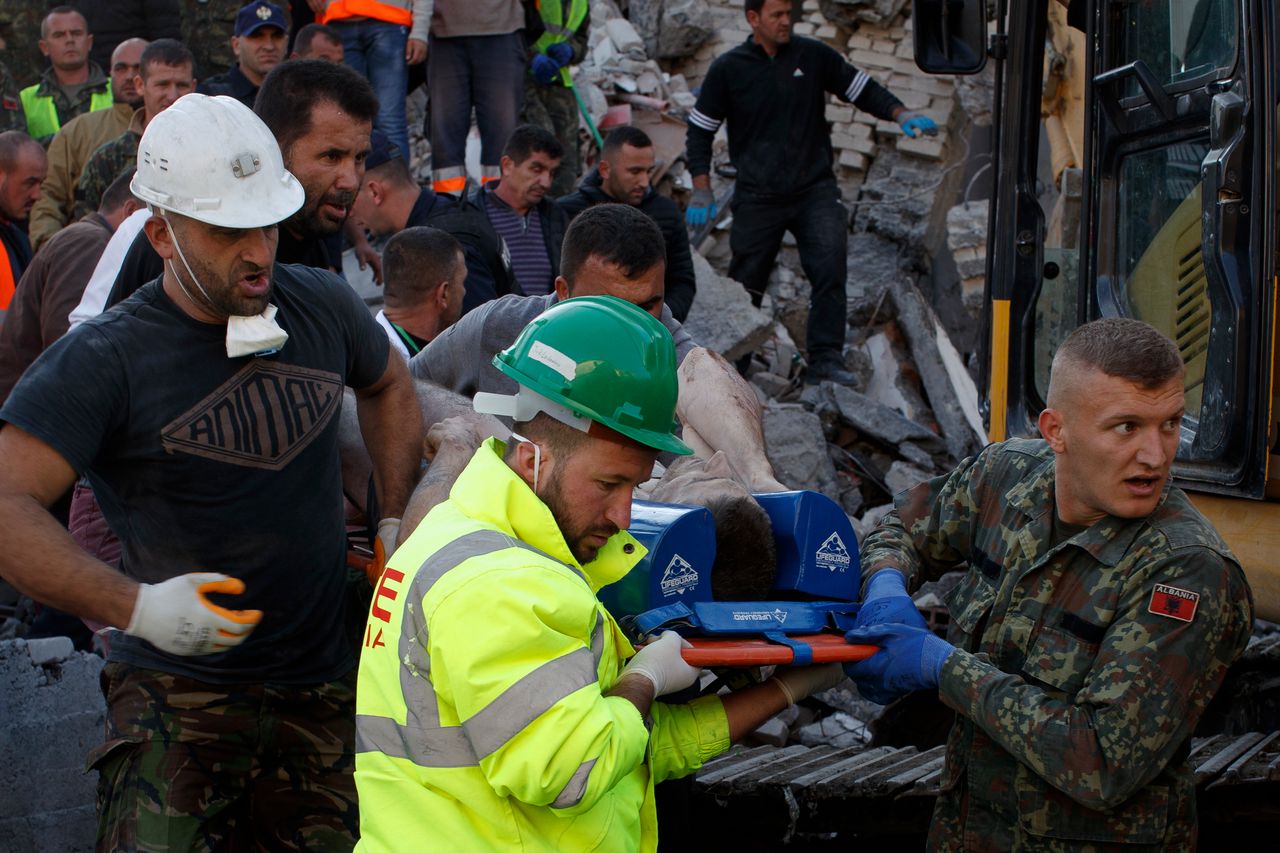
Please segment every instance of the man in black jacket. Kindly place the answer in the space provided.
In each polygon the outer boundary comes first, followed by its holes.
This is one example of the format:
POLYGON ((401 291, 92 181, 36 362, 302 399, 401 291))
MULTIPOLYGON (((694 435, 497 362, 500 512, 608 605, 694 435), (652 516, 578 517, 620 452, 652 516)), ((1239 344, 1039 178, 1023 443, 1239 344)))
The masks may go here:
POLYGON ((584 178, 577 191, 556 201, 572 219, 588 207, 601 203, 618 202, 637 207, 658 224, 662 232, 666 248, 665 302, 677 320, 684 322, 693 303, 696 285, 688 235, 678 209, 673 201, 656 193, 650 184, 656 161, 655 150, 651 139, 642 129, 623 125, 613 130, 605 141, 597 169, 584 178))
POLYGON ((719 57, 709 69, 688 125, 687 154, 695 188, 685 215, 690 224, 701 224, 716 216, 709 180, 712 138, 727 121, 730 156, 738 171, 733 204, 730 277, 742 283, 759 305, 785 231, 792 231, 812 290, 808 327, 809 383, 826 379, 848 384, 854 377, 844 368, 842 355, 846 323, 847 217, 832 170, 833 154, 825 109, 828 92, 882 119, 898 122, 909 136, 936 132, 936 124, 926 116, 913 114, 892 94, 821 41, 791 36, 790 0, 745 0, 745 14, 753 34, 747 41, 719 57))

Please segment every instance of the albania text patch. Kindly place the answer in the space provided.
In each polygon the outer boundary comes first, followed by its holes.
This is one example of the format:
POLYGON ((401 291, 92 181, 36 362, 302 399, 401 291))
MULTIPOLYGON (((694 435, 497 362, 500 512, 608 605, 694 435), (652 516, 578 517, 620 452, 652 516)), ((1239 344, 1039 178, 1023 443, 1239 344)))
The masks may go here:
POLYGON ((1175 587, 1160 584, 1156 584, 1149 605, 1149 612, 1188 622, 1193 620, 1197 607, 1200 595, 1190 591, 1175 587))

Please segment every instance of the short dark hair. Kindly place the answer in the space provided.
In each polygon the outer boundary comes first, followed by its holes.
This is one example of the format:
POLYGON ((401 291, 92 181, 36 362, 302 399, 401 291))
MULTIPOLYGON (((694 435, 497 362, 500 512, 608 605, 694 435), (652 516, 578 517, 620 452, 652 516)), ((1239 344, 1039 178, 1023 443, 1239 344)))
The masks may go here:
POLYGON ((264 79, 254 105, 254 110, 273 133, 282 151, 286 153, 295 141, 310 132, 313 108, 320 103, 331 103, 357 120, 372 123, 378 112, 378 100, 366 78, 345 65, 309 59, 283 61, 270 71, 264 79))
POLYGON ((523 163, 537 151, 555 159, 562 159, 564 155, 563 145, 552 133, 541 127, 529 124, 517 126, 508 139, 502 152, 502 157, 508 157, 517 164, 523 163))
POLYGON ((744 15, 749 12, 755 12, 759 14, 767 0, 745 0, 744 5, 744 15))
POLYGON ((115 178, 101 196, 98 211, 104 213, 109 213, 118 209, 132 197, 130 185, 137 168, 131 165, 115 178))
POLYGON ((630 204, 604 203, 587 208, 572 221, 566 233, 562 246, 560 271, 572 292, 576 275, 588 258, 593 256, 619 267, 627 278, 633 278, 666 260, 666 249, 663 235, 654 220, 630 204))
POLYGON ((1082 367, 1133 383, 1146 390, 1158 388, 1183 375, 1184 364, 1176 344, 1152 325, 1133 318, 1113 317, 1096 320, 1078 327, 1067 336, 1054 354, 1049 394, 1053 397, 1053 375, 1073 368, 1082 367))
POLYGON ((462 262, 463 248, 456 238, 443 230, 426 226, 417 226, 401 231, 391 238, 383 251, 384 299, 390 306, 415 304, 446 280, 451 280, 462 262))
POLYGON ((11 130, 0 133, 0 172, 7 174, 13 170, 23 149, 29 146, 33 146, 40 149, 41 153, 44 154, 43 146, 23 131, 17 130, 11 130))
POLYGON ((320 37, 332 43, 342 45, 342 39, 340 33, 330 26, 313 22, 305 25, 297 31, 294 43, 294 51, 300 54, 308 52, 315 38, 320 37))
POLYGON ((161 38, 150 43, 142 52, 139 62, 139 74, 145 80, 148 75, 148 69, 150 65, 162 65, 173 67, 185 65, 189 66, 194 74, 195 63, 194 54, 179 40, 168 38, 161 38))
POLYGON ((640 128, 629 125, 623 125, 612 130, 606 138, 601 153, 602 159, 608 159, 625 145, 637 148, 648 148, 653 146, 652 139, 640 128))
POLYGON ((54 15, 75 14, 79 15, 86 24, 86 30, 88 30, 88 23, 87 16, 79 9, 73 6, 64 4, 55 6, 49 9, 41 19, 40 28, 40 38, 43 39, 47 37, 47 20, 54 15))
MULTIPOLYGON (((561 462, 572 455, 577 448, 587 441, 589 434, 561 422, 544 412, 539 412, 528 422, 517 422, 512 425, 513 431, 531 439, 538 439, 543 442, 557 460, 561 462)), ((504 459, 509 460, 513 458, 519 442, 512 437, 507 443, 504 459)), ((564 469, 558 464, 554 470, 559 471, 564 469)))
POLYGON ((403 156, 397 156, 379 164, 375 167, 367 170, 366 177, 376 177, 380 180, 385 181, 395 186, 417 188, 419 185, 412 173, 408 163, 403 156))

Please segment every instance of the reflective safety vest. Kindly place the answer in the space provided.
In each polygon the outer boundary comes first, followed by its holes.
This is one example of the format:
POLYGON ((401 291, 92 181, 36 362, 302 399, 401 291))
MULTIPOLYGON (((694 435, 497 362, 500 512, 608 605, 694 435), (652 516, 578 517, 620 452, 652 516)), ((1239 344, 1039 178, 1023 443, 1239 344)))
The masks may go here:
POLYGON ((328 0, 324 9, 316 18, 318 23, 325 24, 353 17, 364 17, 404 26, 412 26, 412 0, 328 0))
MULTIPOLYGON (((37 94, 41 84, 37 83, 20 91, 20 97, 27 120, 28 135, 37 140, 52 136, 60 130, 61 126, 53 96, 41 96, 37 94)), ((93 93, 90 102, 89 112, 112 108, 114 101, 108 85, 103 91, 93 93)))
POLYGON ((625 531, 614 536, 586 568, 574 561, 550 511, 502 460, 503 444, 491 438, 476 453, 449 495, 394 554, 375 591, 364 638, 357 695, 355 778, 360 798, 361 851, 423 850, 653 851, 658 843, 653 783, 692 772, 729 746, 727 718, 719 698, 705 697, 687 705, 653 704, 650 729, 629 700, 604 695, 634 650, 594 592, 626 574, 645 553, 625 531))
MULTIPOLYGON (((582 24, 588 12, 588 0, 568 0, 567 9, 561 0, 536 0, 536 7, 545 30, 534 43, 533 50, 545 54, 548 47, 553 44, 568 41, 582 24)), ((567 86, 571 85, 570 73, 567 67, 560 70, 560 78, 563 85, 567 86)))

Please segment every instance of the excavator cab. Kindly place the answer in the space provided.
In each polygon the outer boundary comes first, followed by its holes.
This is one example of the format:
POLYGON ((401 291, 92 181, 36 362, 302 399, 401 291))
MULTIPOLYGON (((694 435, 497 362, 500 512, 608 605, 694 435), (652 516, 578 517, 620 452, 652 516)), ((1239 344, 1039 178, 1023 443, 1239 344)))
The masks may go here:
POLYGON ((971 71, 953 42, 973 35, 955 22, 985 20, 986 53, 994 67, 993 184, 988 232, 986 292, 986 354, 980 379, 990 439, 1033 434, 1046 397, 1051 360, 1058 344, 1076 325, 1101 316, 1131 316, 1150 322, 1175 340, 1186 363, 1187 408, 1174 475, 1246 563, 1263 618, 1280 618, 1280 572, 1271 568, 1280 534, 1280 478, 1275 397, 1277 266, 1280 238, 1277 131, 1280 90, 1280 4, 1266 0, 916 0, 913 9, 918 65, 943 74, 971 71), (949 35, 948 50, 920 50, 949 35))

